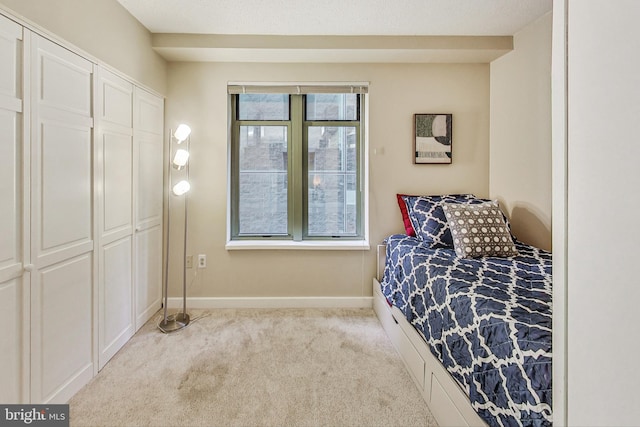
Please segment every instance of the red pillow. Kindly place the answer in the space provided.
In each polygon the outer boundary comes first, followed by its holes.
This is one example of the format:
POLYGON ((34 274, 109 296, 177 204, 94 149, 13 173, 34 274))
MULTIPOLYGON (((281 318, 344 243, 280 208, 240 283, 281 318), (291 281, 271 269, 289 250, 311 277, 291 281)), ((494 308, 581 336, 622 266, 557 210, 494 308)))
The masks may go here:
POLYGON ((408 236, 416 236, 415 231, 410 221, 406 204, 402 198, 403 194, 397 194, 397 200, 402 216, 405 229, 408 236))

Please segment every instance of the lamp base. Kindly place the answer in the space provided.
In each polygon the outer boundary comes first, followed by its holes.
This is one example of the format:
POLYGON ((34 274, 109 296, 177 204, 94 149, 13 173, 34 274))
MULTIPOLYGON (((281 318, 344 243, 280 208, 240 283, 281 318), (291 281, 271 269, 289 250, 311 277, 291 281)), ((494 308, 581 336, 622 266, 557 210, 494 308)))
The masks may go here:
POLYGON ((166 321, 164 318, 159 322, 158 327, 162 332, 167 333, 174 332, 184 328, 189 325, 190 321, 190 316, 186 313, 178 313, 171 315, 167 316, 166 321))

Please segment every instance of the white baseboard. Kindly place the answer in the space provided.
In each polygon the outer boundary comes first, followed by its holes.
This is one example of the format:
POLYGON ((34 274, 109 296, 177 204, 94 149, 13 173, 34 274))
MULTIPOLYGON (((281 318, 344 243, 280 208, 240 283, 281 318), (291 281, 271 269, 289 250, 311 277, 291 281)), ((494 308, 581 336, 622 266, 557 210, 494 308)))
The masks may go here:
MULTIPOLYGON (((234 298, 230 297, 187 297, 187 309, 246 308, 371 308, 373 305, 373 297, 243 297, 234 298)), ((168 298, 168 308, 177 309, 183 306, 183 298, 168 298)))

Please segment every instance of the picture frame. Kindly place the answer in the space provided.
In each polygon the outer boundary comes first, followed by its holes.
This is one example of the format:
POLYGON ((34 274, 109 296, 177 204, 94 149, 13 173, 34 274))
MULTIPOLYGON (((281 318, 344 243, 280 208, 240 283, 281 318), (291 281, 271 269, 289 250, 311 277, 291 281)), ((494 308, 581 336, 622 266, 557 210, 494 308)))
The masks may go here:
POLYGON ((452 114, 428 114, 414 114, 414 140, 413 144, 414 158, 414 164, 452 164, 452 114))

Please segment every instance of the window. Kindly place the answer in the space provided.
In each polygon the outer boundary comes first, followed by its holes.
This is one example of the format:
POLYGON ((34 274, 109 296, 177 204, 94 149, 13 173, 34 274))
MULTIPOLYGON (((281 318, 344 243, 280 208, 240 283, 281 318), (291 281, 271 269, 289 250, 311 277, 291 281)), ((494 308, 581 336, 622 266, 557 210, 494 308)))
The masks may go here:
POLYGON ((255 86, 247 93, 246 87, 230 86, 231 150, 230 187, 230 238, 234 241, 288 241, 292 242, 315 241, 364 241, 363 188, 364 180, 363 131, 364 87, 319 87, 293 87, 290 94, 286 87, 277 87, 278 94, 265 87, 255 86))

